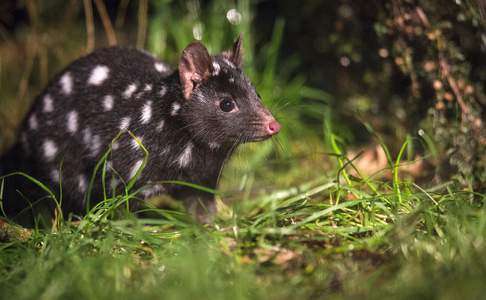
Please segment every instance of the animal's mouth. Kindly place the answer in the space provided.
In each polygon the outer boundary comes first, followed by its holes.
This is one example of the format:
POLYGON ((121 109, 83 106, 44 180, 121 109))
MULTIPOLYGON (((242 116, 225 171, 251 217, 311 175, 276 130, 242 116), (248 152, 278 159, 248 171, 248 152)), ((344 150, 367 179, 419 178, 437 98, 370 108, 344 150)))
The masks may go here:
POLYGON ((248 142, 257 142, 266 140, 279 133, 281 126, 272 116, 267 116, 265 121, 263 123, 259 123, 257 128, 259 128, 254 132, 256 133, 246 140, 248 142))
POLYGON ((260 142, 268 139, 279 133, 281 125, 278 123, 272 116, 269 122, 263 123, 250 124, 253 125, 250 130, 245 130, 243 131, 249 131, 245 134, 240 136, 234 136, 237 143, 260 142))
POLYGON ((272 134, 267 134, 269 135, 265 135, 253 136, 249 138, 245 139, 244 143, 245 142, 258 142, 266 140, 272 137, 274 135, 272 134))

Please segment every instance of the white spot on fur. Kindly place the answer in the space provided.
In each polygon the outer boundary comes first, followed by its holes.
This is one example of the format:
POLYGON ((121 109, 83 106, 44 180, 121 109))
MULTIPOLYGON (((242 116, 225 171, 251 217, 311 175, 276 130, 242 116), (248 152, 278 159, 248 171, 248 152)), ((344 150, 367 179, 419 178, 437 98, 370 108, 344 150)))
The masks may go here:
POLYGON ((162 119, 156 127, 156 131, 158 132, 162 131, 162 130, 164 126, 165 121, 163 120, 162 119))
POLYGON ((29 119, 29 125, 30 129, 35 130, 38 128, 38 123, 37 118, 35 114, 32 114, 30 118, 29 119))
POLYGON ((155 184, 155 185, 147 187, 142 191, 143 196, 147 199, 148 198, 162 193, 166 190, 165 189, 161 184, 155 184))
POLYGON ((60 81, 63 93, 66 95, 67 95, 71 94, 73 87, 73 80, 70 74, 71 73, 67 73, 62 76, 60 81))
POLYGON ((106 95, 103 99, 103 107, 105 112, 108 111, 112 110, 113 108, 114 103, 114 99, 112 95, 106 95))
POLYGON ((182 153, 177 160, 178 165, 183 168, 185 167, 190 163, 192 158, 192 153, 193 145, 190 141, 186 146, 182 153))
POLYGON ((131 119, 130 117, 125 117, 121 119, 119 128, 121 129, 119 130, 124 130, 128 129, 129 125, 130 125, 131 119))
POLYGON ((112 145, 112 150, 116 150, 119 149, 119 143, 118 142, 114 142, 112 145))
POLYGON ((141 144, 143 144, 143 137, 136 137, 136 140, 134 137, 131 141, 131 148, 135 150, 137 150, 141 149, 141 144))
POLYGON ((43 101, 43 112, 52 112, 53 110, 53 101, 52 97, 48 94, 44 96, 43 101))
POLYGON ((166 93, 167 92, 167 88, 164 86, 163 85, 159 93, 161 95, 159 96, 164 96, 166 93))
POLYGON ((223 60, 226 64, 232 68, 236 68, 236 67, 232 62, 225 58, 223 58, 223 60))
POLYGON ((210 142, 209 145, 210 149, 213 150, 218 149, 220 146, 220 144, 215 142, 210 142))
POLYGON ((59 170, 55 169, 51 170, 50 174, 51 180, 57 183, 59 183, 60 179, 60 175, 59 170))
POLYGON ((58 151, 58 149, 56 145, 52 140, 48 139, 46 139, 43 144, 43 147, 44 155, 48 161, 52 160, 56 155, 58 151))
POLYGON ((87 145, 91 142, 92 136, 91 130, 88 128, 84 128, 82 132, 82 139, 84 144, 87 145))
POLYGON ((85 176, 83 175, 78 175, 77 180, 78 178, 78 188, 81 193, 82 193, 86 192, 87 186, 87 180, 85 176))
POLYGON ((164 73, 168 71, 168 68, 165 64, 158 62, 157 61, 154 65, 155 68, 158 72, 163 73, 164 73))
POLYGON ((92 156, 96 156, 99 152, 101 147, 101 139, 99 135, 94 135, 91 142, 90 146, 91 154, 92 156))
POLYGON ((95 85, 101 85, 108 77, 109 72, 109 68, 103 65, 97 65, 92 71, 88 81, 88 84, 95 85))
POLYGON ((152 90, 152 85, 150 84, 145 84, 144 91, 148 91, 147 92, 152 90))
POLYGON ((213 62, 212 64, 213 68, 213 74, 211 75, 215 76, 219 74, 221 68, 219 64, 217 62, 213 62))
POLYGON ((130 172, 129 179, 131 179, 135 176, 142 165, 143 161, 142 159, 140 160, 139 160, 135 163, 130 172))
POLYGON ((142 124, 147 124, 150 120, 152 116, 152 101, 147 101, 144 105, 142 109, 142 111, 141 120, 142 124))
POLYGON ((111 172, 113 169, 112 161, 108 160, 106 163, 106 169, 105 167, 106 172, 111 172))
POLYGON ((76 111, 72 111, 68 113, 67 118, 67 126, 68 132, 73 133, 75 133, 78 129, 78 114, 76 111))
POLYGON ((178 102, 174 102, 172 105, 171 115, 173 116, 177 115, 179 110, 181 106, 178 102))
POLYGON ((230 79, 229 77, 229 81, 230 83, 234 83, 235 81, 235 80, 232 76, 230 79))
POLYGON ((128 85, 124 92, 123 93, 123 97, 126 99, 130 98, 136 90, 137 89, 137 85, 135 83, 131 83, 133 84, 128 85))

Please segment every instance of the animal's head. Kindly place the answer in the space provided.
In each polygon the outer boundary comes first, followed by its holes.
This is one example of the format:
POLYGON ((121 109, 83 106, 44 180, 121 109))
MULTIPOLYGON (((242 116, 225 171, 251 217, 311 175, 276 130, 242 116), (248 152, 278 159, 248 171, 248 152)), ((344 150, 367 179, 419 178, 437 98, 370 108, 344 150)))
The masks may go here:
POLYGON ((181 115, 196 138, 212 145, 230 145, 245 142, 265 140, 278 133, 281 126, 264 106, 256 90, 242 70, 242 40, 240 36, 231 49, 218 55, 210 56, 204 45, 198 42, 192 43, 183 51, 179 65, 179 77, 183 92, 184 100, 181 111, 181 115))

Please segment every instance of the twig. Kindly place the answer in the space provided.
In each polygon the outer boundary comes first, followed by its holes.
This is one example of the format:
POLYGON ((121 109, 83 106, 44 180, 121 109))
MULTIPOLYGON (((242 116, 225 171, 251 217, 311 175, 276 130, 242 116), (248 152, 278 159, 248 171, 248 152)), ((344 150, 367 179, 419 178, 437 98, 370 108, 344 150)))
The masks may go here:
POLYGON ((103 26, 108 39, 108 42, 110 46, 118 45, 117 44, 116 34, 114 30, 109 16, 107 12, 106 7, 102 0, 95 0, 96 7, 102 21, 103 26))
POLYGON ((48 80, 48 53, 46 47, 41 46, 39 50, 38 57, 39 55, 40 77, 42 85, 46 85, 46 84, 48 80))
MULTIPOLYGON (((455 79, 452 75, 450 71, 450 67, 446 59, 439 54, 439 63, 442 75, 446 78, 452 90, 456 97, 458 103, 461 108, 462 114, 464 118, 469 115, 470 111, 470 107, 465 103, 457 85, 457 83, 455 79)), ((427 16, 420 6, 415 9, 417 14, 425 28, 430 29, 431 27, 430 23, 427 16)))
POLYGON ((1 219, 0 220, 0 241, 26 241, 30 238, 32 234, 32 230, 26 229, 21 227, 17 225, 12 225, 1 219))
POLYGON ((30 21, 32 23, 32 27, 36 30, 38 29, 39 18, 38 17, 36 5, 36 1, 31 0, 27 0, 29 1, 26 1, 26 5, 30 21))
POLYGON ((77 6, 81 3, 77 0, 69 0, 69 1, 64 10, 63 15, 63 21, 62 23, 68 24, 68 23, 73 21, 74 19, 74 15, 79 11, 79 7, 77 6))
MULTIPOLYGON (((35 50, 29 50, 28 49, 27 54, 26 66, 22 75, 19 85, 19 89, 17 98, 20 103, 21 103, 27 99, 28 87, 29 79, 32 73, 34 63, 35 55, 35 50)), ((31 46, 32 46, 32 44, 28 42, 31 46)))
MULTIPOLYGON (((482 128, 483 124, 480 118, 475 118, 471 113, 471 106, 467 105, 460 90, 455 77, 451 73, 449 61, 439 53, 439 64, 441 73, 443 77, 445 77, 456 98, 457 102, 460 107, 461 111, 461 117, 462 121, 470 121, 473 125, 473 131, 477 134, 478 138, 478 142, 482 145, 486 145, 486 138, 482 128)), ((424 11, 420 7, 416 7, 416 12, 419 18, 423 25, 426 29, 430 29, 431 25, 424 11)), ((484 24, 485 13, 486 7, 486 0, 477 0, 477 3, 481 18, 484 24)), ((441 38, 441 36, 438 36, 437 39, 441 38)))
POLYGON ((418 16, 423 24, 426 28, 430 28, 430 23, 425 13, 422 9, 422 8, 417 6, 416 9, 417 16, 418 16))
POLYGON ((476 0, 481 20, 482 22, 483 20, 483 24, 486 25, 486 0, 476 0))
POLYGON ((120 28, 124 25, 126 16, 127 9, 129 2, 129 0, 122 0, 117 10, 117 14, 116 18, 115 25, 116 28, 120 28))
POLYGON ((95 43, 95 31, 93 13, 93 9, 92 5, 91 0, 83 0, 85 15, 85 22, 86 26, 87 38, 86 52, 90 52, 94 49, 95 43))
POLYGON ((446 60, 444 58, 440 58, 440 64, 441 70, 443 74, 446 78, 450 86, 456 97, 457 101, 461 108, 463 114, 467 115, 471 112, 469 108, 465 103, 460 92, 455 79, 451 76, 450 71, 450 67, 446 60))
POLYGON ((38 53, 38 49, 37 36, 34 29, 34 33, 29 35, 26 43, 27 47, 26 48, 26 52, 27 56, 25 62, 26 62, 24 70, 23 70, 21 78, 19 82, 19 86, 17 98, 18 103, 22 103, 21 107, 28 107, 28 105, 24 102, 28 100, 27 93, 28 95, 29 80, 33 72, 34 62, 36 57, 38 53))
POLYGON ((147 27, 147 19, 148 5, 148 1, 146 0, 139 0, 138 21, 137 43, 136 44, 137 48, 143 48, 145 43, 147 27))

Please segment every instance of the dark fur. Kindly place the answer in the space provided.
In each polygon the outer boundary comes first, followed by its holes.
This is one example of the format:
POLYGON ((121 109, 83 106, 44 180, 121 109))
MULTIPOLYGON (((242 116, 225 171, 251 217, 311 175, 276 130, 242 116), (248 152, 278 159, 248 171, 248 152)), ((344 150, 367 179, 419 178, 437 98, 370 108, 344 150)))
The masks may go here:
MULTIPOLYGON (((141 149, 133 149, 133 137, 119 129, 121 118, 131 117, 129 129, 135 136, 142 137, 142 143, 149 152, 148 161, 134 188, 148 187, 159 181, 170 180, 180 180, 216 189, 222 167, 236 146, 242 142, 261 140, 269 137, 265 130, 269 120, 274 120, 262 104, 253 87, 239 67, 241 62, 240 45, 237 50, 212 57, 204 57, 205 48, 189 46, 182 56, 179 72, 160 73, 154 68, 155 58, 139 50, 115 47, 98 50, 74 62, 58 75, 35 101, 21 128, 19 141, 3 159, 3 175, 15 171, 22 171, 41 181, 59 194, 59 183, 52 180, 52 170, 61 170, 63 201, 63 211, 82 215, 86 208, 86 193, 80 193, 79 176, 84 176, 89 182, 95 166, 117 135, 121 134, 117 142, 119 146, 109 157, 112 167, 107 170, 108 194, 121 191, 123 183, 112 192, 109 187, 110 178, 120 178, 126 183, 135 163, 144 158, 145 154, 141 149), (88 85, 87 81, 93 69, 97 64, 109 67, 109 77, 100 86, 88 85), (46 139, 52 140, 58 148, 57 154, 52 161, 46 161, 43 145, 46 139), (63 94, 59 80, 68 71, 73 78, 72 93, 68 96, 63 94), (75 110, 78 114, 78 129, 73 135, 66 130, 68 112, 75 110), (219 101, 229 97, 237 103, 238 112, 224 113, 219 107, 219 101), (152 112, 150 121, 146 124, 141 123, 142 106, 152 100, 152 112), (189 143, 193 144, 190 162, 182 168, 178 161, 189 143), (112 111, 104 112, 102 102, 105 95, 114 95, 114 105, 112 111), (53 112, 43 112, 43 97, 47 94, 52 96, 54 108, 53 112), (127 86, 133 83, 137 83, 137 90, 127 100, 122 95, 127 86), (28 120, 35 113, 39 129, 31 130, 28 120), (100 150, 94 155, 90 147, 97 142, 95 136, 99 137, 100 150), (171 114, 174 101, 182 106, 176 115, 171 114), (213 61, 220 65, 219 75, 214 75, 213 61), (160 133, 156 128, 162 119, 166 121, 160 133), (183 93, 191 84, 189 98, 183 93), (146 83, 153 88, 149 91, 143 91, 146 83), (180 74, 188 75, 189 81, 180 78, 180 74), (91 134, 91 140, 87 140, 87 127, 91 134), (199 77, 196 72, 208 71, 199 77)), ((3 205, 8 215, 14 216, 38 199, 46 198, 46 193, 19 176, 6 178, 3 205)), ((163 184, 164 191, 177 199, 182 200, 199 221, 206 222, 215 208, 213 195, 180 185, 163 184)), ((101 180, 99 174, 95 180, 89 201, 91 205, 102 200, 101 180)), ((163 192, 159 190, 150 194, 163 192)))

